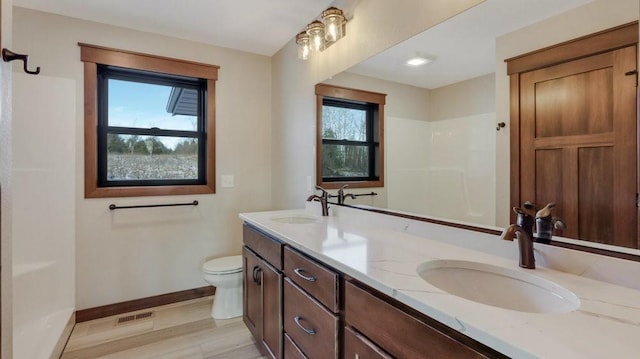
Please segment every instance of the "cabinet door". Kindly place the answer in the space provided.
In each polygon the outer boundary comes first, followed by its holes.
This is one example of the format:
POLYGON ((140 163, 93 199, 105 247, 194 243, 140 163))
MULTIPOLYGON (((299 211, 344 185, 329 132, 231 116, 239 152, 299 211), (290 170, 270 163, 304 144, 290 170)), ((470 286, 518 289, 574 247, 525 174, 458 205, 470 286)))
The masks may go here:
POLYGON ((283 275, 263 260, 261 264, 262 282, 262 340, 263 344, 273 358, 281 358, 282 348, 282 291, 283 275))
POLYGON ((256 340, 259 341, 262 337, 262 295, 261 276, 259 272, 262 270, 260 266, 261 260, 252 252, 243 246, 243 321, 249 329, 256 340))

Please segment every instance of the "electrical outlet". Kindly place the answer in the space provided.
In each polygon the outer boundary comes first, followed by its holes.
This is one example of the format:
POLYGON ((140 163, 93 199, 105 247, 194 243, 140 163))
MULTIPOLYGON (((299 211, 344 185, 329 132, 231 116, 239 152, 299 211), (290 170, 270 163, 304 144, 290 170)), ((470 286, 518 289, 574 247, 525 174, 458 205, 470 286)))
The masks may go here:
POLYGON ((234 176, 232 175, 221 175, 221 186, 224 188, 229 188, 234 187, 234 176))

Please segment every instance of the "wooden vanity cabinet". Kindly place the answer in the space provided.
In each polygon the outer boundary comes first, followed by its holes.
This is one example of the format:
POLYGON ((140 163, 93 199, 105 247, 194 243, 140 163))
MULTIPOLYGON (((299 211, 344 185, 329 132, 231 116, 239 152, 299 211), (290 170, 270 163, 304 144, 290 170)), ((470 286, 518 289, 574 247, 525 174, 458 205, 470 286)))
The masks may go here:
POLYGON ((302 351, 285 332, 284 337, 284 357, 287 359, 308 359, 306 355, 302 351))
POLYGON ((360 358, 365 359, 392 359, 392 357, 379 347, 370 341, 365 337, 350 327, 345 327, 344 338, 344 357, 351 359, 360 358))
POLYGON ((245 224, 243 232, 243 241, 245 245, 243 251, 243 320, 256 340, 260 351, 265 355, 271 358, 282 358, 283 348, 282 323, 282 310, 283 276, 281 272, 282 266, 282 250, 283 244, 268 237, 245 224))
POLYGON ((344 310, 346 330, 345 337, 345 358, 385 358, 389 356, 397 358, 505 358, 507 357, 483 345, 436 321, 401 305, 369 289, 365 289, 363 285, 345 281, 345 295, 344 310), (366 356, 350 354, 358 351, 371 353, 366 356), (350 335, 357 337, 350 339, 350 335))
POLYGON ((290 247, 250 226, 245 224, 243 235, 244 287, 243 320, 253 335, 261 352, 269 358, 321 359, 334 358, 359 359, 420 358, 503 358, 507 357, 447 326, 365 285, 290 247))

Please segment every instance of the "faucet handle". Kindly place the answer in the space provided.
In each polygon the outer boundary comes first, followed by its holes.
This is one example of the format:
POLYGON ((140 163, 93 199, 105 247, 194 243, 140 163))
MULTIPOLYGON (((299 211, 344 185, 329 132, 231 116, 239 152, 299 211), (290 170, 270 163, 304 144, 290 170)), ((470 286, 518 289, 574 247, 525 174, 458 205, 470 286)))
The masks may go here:
POLYGON ((320 195, 325 199, 329 197, 329 192, 320 186, 316 185, 315 188, 323 193, 320 195))

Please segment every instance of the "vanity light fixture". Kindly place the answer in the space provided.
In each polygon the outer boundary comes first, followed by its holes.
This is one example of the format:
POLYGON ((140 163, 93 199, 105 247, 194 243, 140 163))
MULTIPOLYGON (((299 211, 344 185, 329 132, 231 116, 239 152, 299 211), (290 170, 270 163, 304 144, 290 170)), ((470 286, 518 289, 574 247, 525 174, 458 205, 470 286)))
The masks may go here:
POLYGON ((421 66, 429 63, 433 61, 432 60, 425 57, 423 57, 417 56, 406 61, 406 65, 414 67, 421 66))
POLYGON ((325 33, 325 27, 323 23, 316 20, 308 25, 306 31, 309 37, 311 51, 316 53, 324 50, 325 41, 324 37, 325 33))
POLYGON ((342 10, 334 7, 331 7, 321 13, 320 20, 316 20, 306 26, 305 31, 296 35, 296 42, 298 49, 298 59, 307 60, 311 54, 320 52, 344 36, 346 19, 342 10))
POLYGON ((296 35, 296 43, 298 47, 298 58, 303 60, 307 60, 309 57, 311 51, 310 47, 309 38, 308 34, 306 32, 302 32, 296 35))
POLYGON ((328 42, 334 42, 340 39, 343 35, 343 26, 345 19, 344 15, 342 10, 334 7, 331 7, 322 13, 322 22, 325 27, 325 40, 328 42))

